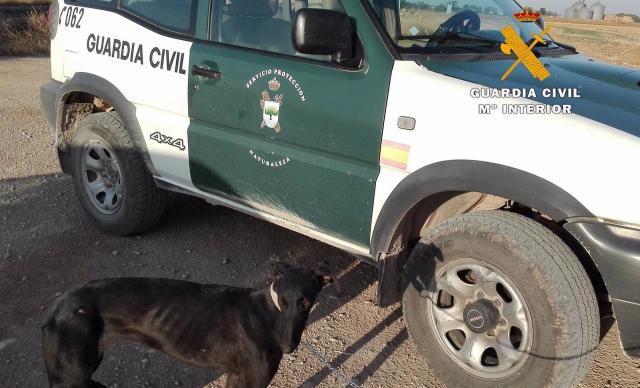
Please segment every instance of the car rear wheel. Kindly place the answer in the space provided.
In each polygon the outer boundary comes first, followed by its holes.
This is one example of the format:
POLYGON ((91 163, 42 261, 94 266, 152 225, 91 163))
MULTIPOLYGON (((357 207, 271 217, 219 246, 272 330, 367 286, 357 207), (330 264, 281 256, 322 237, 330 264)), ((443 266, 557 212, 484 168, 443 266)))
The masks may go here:
POLYGON ((422 239, 411 254, 405 269, 405 291, 403 297, 404 320, 419 352, 442 381, 451 386, 493 387, 497 386, 566 387, 578 385, 592 363, 599 338, 599 318, 595 294, 585 271, 577 258, 560 238, 541 225, 520 215, 498 211, 472 213, 455 217, 438 226, 422 239))
POLYGON ((73 181, 76 194, 89 217, 99 228, 111 234, 124 236, 144 232, 157 224, 163 214, 167 200, 166 193, 156 186, 152 176, 146 169, 142 155, 136 150, 123 123, 116 112, 92 114, 81 121, 71 147, 71 157, 73 181))

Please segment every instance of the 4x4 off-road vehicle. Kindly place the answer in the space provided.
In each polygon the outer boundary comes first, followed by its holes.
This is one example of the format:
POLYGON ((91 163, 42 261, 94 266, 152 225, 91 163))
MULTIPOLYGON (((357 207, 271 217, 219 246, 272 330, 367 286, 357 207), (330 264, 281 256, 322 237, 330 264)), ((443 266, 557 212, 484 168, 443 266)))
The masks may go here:
POLYGON ((79 202, 98 227, 112 234, 127 235, 146 231, 161 219, 168 190, 193 195, 258 217, 343 249, 379 267, 379 300, 383 306, 402 299, 406 324, 419 352, 442 381, 455 387, 578 385, 593 360, 600 333, 600 319, 612 305, 626 353, 636 356, 640 353, 640 93, 639 71, 589 60, 571 47, 554 41, 537 14, 511 0, 423 1, 371 0, 315 1, 263 0, 54 0, 51 10, 51 81, 42 87, 42 111, 55 131, 62 170, 72 175, 79 202))

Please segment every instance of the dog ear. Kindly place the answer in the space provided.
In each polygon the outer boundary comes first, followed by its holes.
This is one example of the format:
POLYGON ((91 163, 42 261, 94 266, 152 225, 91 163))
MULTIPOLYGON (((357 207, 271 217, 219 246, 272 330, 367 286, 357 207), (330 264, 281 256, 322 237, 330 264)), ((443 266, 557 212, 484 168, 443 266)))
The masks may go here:
POLYGON ((288 269, 290 268, 290 265, 286 263, 281 261, 277 258, 275 257, 271 257, 270 259, 271 271, 272 278, 276 278, 288 269))

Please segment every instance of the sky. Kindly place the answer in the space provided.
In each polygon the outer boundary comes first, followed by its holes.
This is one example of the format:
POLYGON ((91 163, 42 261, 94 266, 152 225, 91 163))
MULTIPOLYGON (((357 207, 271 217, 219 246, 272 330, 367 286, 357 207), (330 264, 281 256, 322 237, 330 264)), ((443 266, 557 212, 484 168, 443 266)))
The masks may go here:
MULTIPOLYGON (((628 13, 639 15, 640 17, 640 0, 586 0, 589 6, 597 1, 605 5, 606 9, 606 14, 628 13)), ((519 2, 524 6, 530 6, 533 8, 545 8, 562 14, 566 8, 567 8, 577 0, 520 0, 519 2)))

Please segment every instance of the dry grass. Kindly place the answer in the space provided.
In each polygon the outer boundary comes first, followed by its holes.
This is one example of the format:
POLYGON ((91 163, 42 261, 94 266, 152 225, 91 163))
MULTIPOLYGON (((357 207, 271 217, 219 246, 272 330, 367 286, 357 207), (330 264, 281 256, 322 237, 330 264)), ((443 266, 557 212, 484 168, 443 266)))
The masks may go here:
POLYGON ((49 44, 50 46, 48 27, 47 14, 33 10, 27 16, 26 26, 20 29, 10 29, 4 26, 0 31, 0 55, 9 55, 13 56, 20 55, 41 55, 49 53, 49 44))
POLYGON ((546 24, 551 28, 550 35, 558 41, 575 46, 579 52, 595 59, 627 66, 640 67, 640 23, 617 24, 606 22, 567 21, 560 19, 549 19, 546 24))

